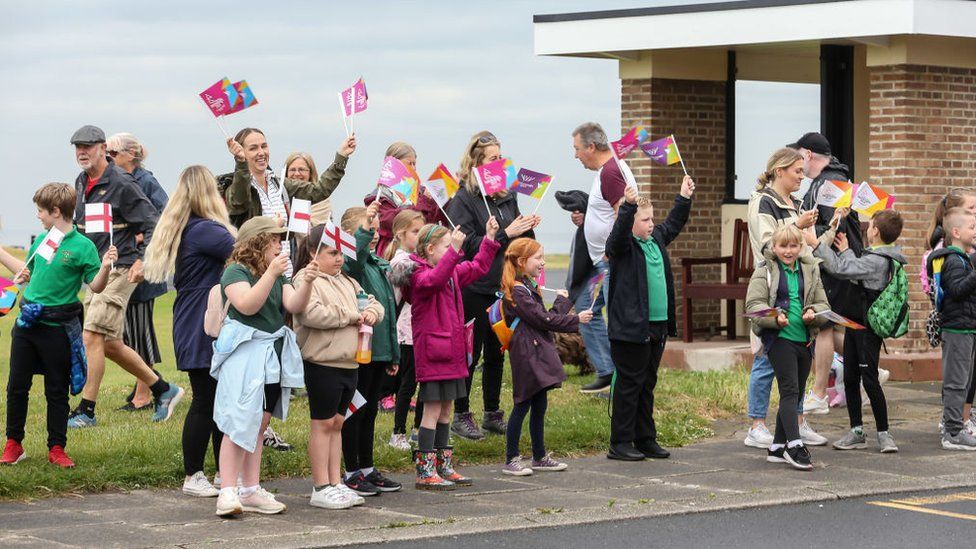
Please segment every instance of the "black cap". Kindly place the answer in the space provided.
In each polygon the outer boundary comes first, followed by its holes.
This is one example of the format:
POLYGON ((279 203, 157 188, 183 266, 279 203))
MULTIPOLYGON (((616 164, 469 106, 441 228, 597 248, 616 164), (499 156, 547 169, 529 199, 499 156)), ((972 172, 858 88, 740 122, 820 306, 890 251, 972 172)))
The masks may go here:
POLYGON ((831 152, 830 144, 826 137, 817 132, 808 132, 801 137, 794 143, 786 145, 788 148, 798 149, 802 148, 821 155, 830 156, 831 152))
POLYGON ((102 129, 92 125, 85 125, 77 130, 72 136, 70 142, 73 145, 89 145, 99 143, 103 143, 107 140, 102 129))

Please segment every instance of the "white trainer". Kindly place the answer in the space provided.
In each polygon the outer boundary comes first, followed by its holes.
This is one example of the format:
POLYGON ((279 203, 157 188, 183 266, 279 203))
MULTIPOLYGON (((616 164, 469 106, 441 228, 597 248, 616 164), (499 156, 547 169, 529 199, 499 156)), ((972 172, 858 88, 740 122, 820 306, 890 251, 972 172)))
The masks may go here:
POLYGON ((240 503, 244 511, 265 514, 278 514, 286 510, 286 505, 276 500, 273 494, 260 487, 254 493, 244 496, 240 496, 240 503))
POLYGON ((774 440, 772 435, 764 423, 762 423, 757 426, 749 430, 747 435, 744 440, 744 444, 751 447, 764 449, 768 449, 774 440))
POLYGON ((821 398, 816 396, 813 391, 809 391, 804 398, 803 409, 805 414, 813 414, 820 415, 829 413, 829 400, 826 395, 821 398))
POLYGON ((335 486, 338 490, 346 494, 352 499, 353 505, 357 506, 365 504, 365 499, 343 483, 341 482, 335 486))
POLYGON ((205 498, 218 496, 220 491, 210 483, 203 471, 198 471, 191 476, 186 478, 182 487, 182 491, 185 495, 205 498))
POLYGON ((354 503, 347 493, 336 488, 336 486, 328 486, 321 490, 315 490, 314 488, 310 498, 310 505, 316 507, 334 510, 347 509, 353 507, 354 503))
POLYGON ((828 443, 827 439, 814 431, 809 425, 805 418, 800 422, 799 431, 803 443, 809 446, 822 446, 828 443))
POLYGON ((216 504, 216 516, 230 516, 239 515, 243 512, 243 508, 237 492, 237 488, 228 488, 220 491, 216 504))

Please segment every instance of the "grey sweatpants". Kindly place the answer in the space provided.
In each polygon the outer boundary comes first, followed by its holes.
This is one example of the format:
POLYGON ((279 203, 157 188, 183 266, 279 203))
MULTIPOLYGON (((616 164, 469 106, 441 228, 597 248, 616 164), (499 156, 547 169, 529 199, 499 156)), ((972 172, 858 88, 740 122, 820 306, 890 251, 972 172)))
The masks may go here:
POLYGON ((944 410, 943 419, 946 432, 953 435, 957 434, 963 428, 963 406, 966 400, 968 386, 976 357, 976 334, 966 334, 943 331, 942 360, 943 387, 942 392, 944 410))

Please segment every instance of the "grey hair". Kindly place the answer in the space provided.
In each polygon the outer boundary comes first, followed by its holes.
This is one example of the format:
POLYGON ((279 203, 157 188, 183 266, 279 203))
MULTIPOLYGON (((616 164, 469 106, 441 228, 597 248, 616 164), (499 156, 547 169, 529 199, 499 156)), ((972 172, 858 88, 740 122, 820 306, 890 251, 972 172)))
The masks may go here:
POLYGON ((107 141, 108 147, 117 150, 122 150, 131 152, 135 159, 137 165, 141 165, 141 162, 148 156, 148 152, 145 147, 135 136, 130 133, 118 133, 109 137, 107 141))
POLYGON ((572 136, 580 136, 580 141, 585 148, 593 144, 596 150, 603 151, 609 150, 608 138, 604 130, 598 123, 592 122, 587 122, 580 125, 573 131, 572 136))

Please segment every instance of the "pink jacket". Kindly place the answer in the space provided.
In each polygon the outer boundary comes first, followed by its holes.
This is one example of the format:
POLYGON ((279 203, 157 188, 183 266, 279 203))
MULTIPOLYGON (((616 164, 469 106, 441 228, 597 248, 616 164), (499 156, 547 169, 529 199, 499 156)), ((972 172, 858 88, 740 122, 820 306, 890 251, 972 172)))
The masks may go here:
POLYGON ((464 256, 450 247, 434 267, 414 254, 410 257, 418 265, 411 278, 412 330, 413 335, 416 377, 417 381, 424 382, 462 379, 468 377, 468 368, 464 329, 464 312, 460 290, 474 282, 487 273, 500 246, 495 240, 484 238, 474 260, 461 262, 464 256))

